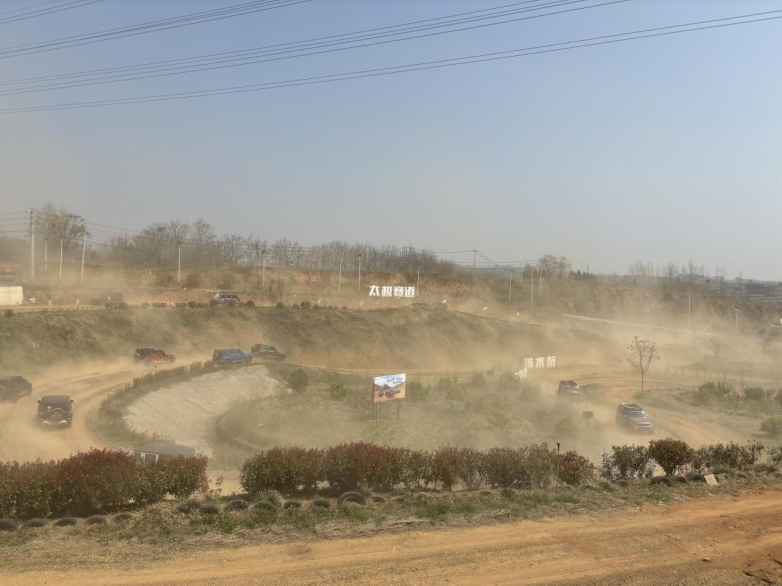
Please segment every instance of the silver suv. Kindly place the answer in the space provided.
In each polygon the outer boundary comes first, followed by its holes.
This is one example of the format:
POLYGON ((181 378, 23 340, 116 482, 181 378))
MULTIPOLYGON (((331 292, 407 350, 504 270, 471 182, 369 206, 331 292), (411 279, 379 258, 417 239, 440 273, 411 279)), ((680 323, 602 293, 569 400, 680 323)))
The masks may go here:
POLYGON ((619 426, 634 432, 653 433, 654 429, 654 424, 647 414, 643 410, 641 407, 633 403, 620 403, 617 409, 616 416, 616 421, 619 426))

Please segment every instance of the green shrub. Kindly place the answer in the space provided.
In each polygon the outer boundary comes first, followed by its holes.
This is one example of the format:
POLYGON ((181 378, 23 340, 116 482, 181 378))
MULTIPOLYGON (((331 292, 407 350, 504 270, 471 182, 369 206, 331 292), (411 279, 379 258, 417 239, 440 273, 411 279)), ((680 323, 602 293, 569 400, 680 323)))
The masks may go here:
POLYGON ((744 389, 744 395, 746 399, 752 401, 763 402, 765 398, 765 390, 759 387, 748 387, 744 389))
POLYGON ((348 396, 349 390, 343 383, 339 382, 334 382, 329 385, 328 390, 329 398, 333 400, 341 400, 348 396))
POLYGON ((285 305, 283 302, 279 302, 276 304, 276 308, 279 309, 285 309, 285 305))
POLYGON ((166 268, 162 268, 155 271, 155 286, 160 287, 165 287, 169 286, 173 278, 173 274, 171 270, 166 268))
POLYGON ((681 440, 676 440, 669 438, 650 441, 648 451, 649 455, 664 471, 666 475, 671 476, 676 474, 676 472, 685 466, 692 463, 695 456, 694 450, 681 440))
POLYGON ((782 433, 782 417, 778 416, 774 416, 765 419, 761 422, 760 431, 767 434, 771 437, 779 437, 782 433))
POLYGON ((503 372, 500 376, 497 383, 497 390, 501 392, 508 392, 519 391, 521 388, 521 382, 512 372, 503 372))
POLYGON ((405 396, 413 402, 422 402, 427 400, 429 394, 430 388, 427 384, 425 387, 422 383, 414 381, 406 382, 405 396))
POLYGON ((302 392, 306 390, 309 385, 309 375, 303 368, 297 368, 290 373, 288 377, 288 383, 292 390, 296 392, 302 392))
POLYGON ((695 398, 697 403, 701 405, 707 404, 711 399, 722 400, 733 391, 733 387, 720 382, 708 382, 703 384, 699 387, 695 398))
POLYGON ((486 386, 486 379, 483 374, 478 372, 474 372, 471 376, 470 383, 470 387, 477 389, 484 389, 486 386))
POLYGON ((488 419, 489 424, 493 427, 500 429, 505 429, 509 425, 510 421, 510 417, 504 411, 500 410, 494 410, 488 419))
POLYGON ((309 309, 312 307, 312 303, 309 301, 304 300, 306 301, 301 301, 300 304, 301 309, 309 309))

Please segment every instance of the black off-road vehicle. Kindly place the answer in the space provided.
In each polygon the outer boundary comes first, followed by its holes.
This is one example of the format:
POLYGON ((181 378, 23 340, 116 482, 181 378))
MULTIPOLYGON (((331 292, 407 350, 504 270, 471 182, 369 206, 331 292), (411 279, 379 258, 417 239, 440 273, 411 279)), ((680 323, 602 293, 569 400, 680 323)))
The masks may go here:
POLYGON ((32 385, 29 381, 18 375, 6 376, 0 375, 0 401, 8 401, 15 402, 24 396, 29 396, 32 392, 32 385))
POLYGON ((285 360, 285 354, 278 351, 275 346, 264 344, 254 344, 251 349, 252 354, 257 357, 279 360, 285 360))
POLYGON ((49 395, 41 398, 38 402, 38 407, 37 418, 40 425, 48 427, 70 427, 72 423, 73 411, 73 401, 69 396, 63 395, 49 395))

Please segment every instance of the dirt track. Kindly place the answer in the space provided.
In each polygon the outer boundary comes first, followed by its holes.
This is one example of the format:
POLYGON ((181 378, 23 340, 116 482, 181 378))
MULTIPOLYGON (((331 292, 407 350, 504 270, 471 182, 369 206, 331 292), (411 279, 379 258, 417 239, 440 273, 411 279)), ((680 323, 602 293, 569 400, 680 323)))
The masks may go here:
POLYGON ((51 380, 35 381, 33 395, 21 399, 17 404, 0 404, 0 461, 14 460, 23 461, 42 459, 62 458, 79 451, 88 450, 92 447, 102 447, 102 443, 88 432, 86 425, 90 412, 98 407, 107 390, 113 386, 130 380, 132 375, 129 369, 120 367, 108 368, 104 367, 59 378, 55 374, 51 380), (37 399, 47 394, 67 394, 74 400, 74 418, 71 429, 41 429, 36 422, 37 399))
POLYGON ((651 506, 598 517, 583 517, 545 522, 525 522, 473 529, 383 535, 367 539, 323 541, 306 544, 243 547, 235 550, 202 551, 139 571, 81 569, 71 572, 15 574, 3 577, 4 585, 57 583, 62 586, 207 584, 211 586, 255 584, 451 584, 472 585, 497 584, 627 585, 694 584, 749 585, 782 583, 782 493, 775 490, 720 501, 706 500, 681 503, 669 507, 651 506))

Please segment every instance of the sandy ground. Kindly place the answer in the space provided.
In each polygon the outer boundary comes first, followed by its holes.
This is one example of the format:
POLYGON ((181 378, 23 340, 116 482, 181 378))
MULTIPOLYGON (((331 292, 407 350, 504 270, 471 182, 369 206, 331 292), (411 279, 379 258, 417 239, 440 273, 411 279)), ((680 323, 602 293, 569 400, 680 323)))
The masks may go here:
POLYGON ((214 439, 214 424, 217 418, 234 405, 249 400, 271 396, 275 392, 276 382, 270 378, 265 367, 255 366, 251 368, 221 370, 168 386, 145 395, 128 408, 125 420, 134 430, 151 434, 155 433, 172 439, 177 443, 195 448, 198 452, 212 456, 212 450, 208 442, 214 439))
POLYGON ((366 539, 330 540, 298 544, 241 547, 234 550, 201 551, 138 571, 106 570, 83 568, 65 572, 41 572, 5 575, 3 585, 58 584, 62 586, 203 584, 208 586, 261 584, 268 585, 366 584, 418 585, 447 584, 474 586, 490 584, 611 586, 628 585, 753 585, 782 583, 782 493, 776 490, 740 496, 680 503, 668 507, 652 505, 602 516, 538 522, 525 522, 481 528, 384 535, 366 539))
POLYGON ((86 423, 92 412, 98 408, 107 390, 115 385, 129 381, 134 375, 128 364, 109 366, 99 366, 92 369, 62 374, 54 373, 45 378, 33 380, 33 394, 14 404, 0 403, 0 461, 14 460, 23 461, 60 458, 95 447, 102 447, 102 443, 87 431, 86 423), (74 402, 74 415, 72 427, 68 429, 44 429, 39 426, 36 419, 37 401, 41 396, 54 394, 70 395, 74 402))

